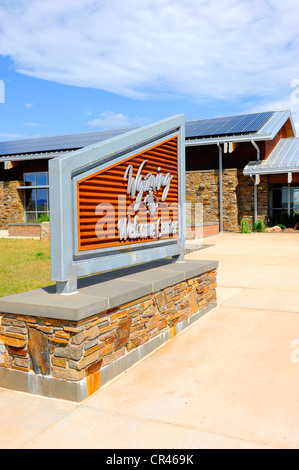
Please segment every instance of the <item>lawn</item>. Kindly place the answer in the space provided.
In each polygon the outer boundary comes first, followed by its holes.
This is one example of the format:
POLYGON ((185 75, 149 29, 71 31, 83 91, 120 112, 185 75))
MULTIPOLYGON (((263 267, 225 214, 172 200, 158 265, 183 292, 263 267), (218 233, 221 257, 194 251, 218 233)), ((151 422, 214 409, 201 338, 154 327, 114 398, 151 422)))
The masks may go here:
POLYGON ((52 284, 50 270, 50 242, 31 239, 0 239, 0 297, 14 294, 46 286, 52 284))

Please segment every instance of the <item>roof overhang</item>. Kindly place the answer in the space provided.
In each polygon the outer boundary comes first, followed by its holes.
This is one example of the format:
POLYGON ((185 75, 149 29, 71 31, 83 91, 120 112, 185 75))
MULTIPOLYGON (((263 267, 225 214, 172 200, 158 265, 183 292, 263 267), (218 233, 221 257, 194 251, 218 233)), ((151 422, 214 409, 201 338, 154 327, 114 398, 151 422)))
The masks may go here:
POLYGON ((61 155, 66 155, 72 152, 68 151, 58 151, 60 152, 42 153, 25 154, 17 155, 8 155, 1 157, 0 155, 0 163, 3 162, 11 162, 15 161, 16 162, 34 160, 49 159, 57 157, 61 155))
POLYGON ((261 175, 280 174, 295 173, 299 172, 299 138, 287 138, 285 139, 281 139, 270 154, 267 159, 258 161, 250 161, 245 167, 243 171, 243 175, 261 175))
POLYGON ((203 139, 190 139, 185 141, 186 147, 210 145, 221 144, 232 142, 238 143, 243 142, 250 142, 253 140, 255 141, 272 140, 272 135, 257 135, 255 132, 254 134, 229 136, 224 136, 215 138, 203 139))
POLYGON ((282 174, 295 173, 299 173, 299 169, 298 167, 275 169, 272 170, 268 169, 254 170, 250 170, 247 165, 243 171, 243 174, 248 176, 261 175, 265 175, 282 174))

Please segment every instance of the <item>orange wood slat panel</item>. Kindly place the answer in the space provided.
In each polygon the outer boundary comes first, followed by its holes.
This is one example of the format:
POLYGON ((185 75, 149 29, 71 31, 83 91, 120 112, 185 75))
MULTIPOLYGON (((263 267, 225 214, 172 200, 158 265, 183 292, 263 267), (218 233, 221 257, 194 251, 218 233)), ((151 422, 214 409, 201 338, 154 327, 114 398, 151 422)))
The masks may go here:
MULTIPOLYGON (((138 223, 146 224, 151 222, 156 224, 159 217, 164 221, 169 220, 173 222, 178 221, 178 208, 172 205, 178 204, 178 138, 174 137, 144 152, 138 154, 81 180, 77 184, 78 216, 78 250, 82 251, 114 246, 118 246, 155 240, 158 238, 147 237, 135 239, 120 240, 117 227, 118 220, 129 215, 133 221, 134 215, 138 215, 138 223), (123 179, 128 165, 133 165, 132 175, 135 179, 141 164, 146 160, 141 172, 143 180, 150 172, 154 177, 162 172, 164 177, 169 173, 172 177, 168 193, 165 202, 161 203, 164 186, 154 192, 159 201, 158 209, 152 217, 146 213, 144 204, 140 205, 140 210, 135 213, 132 208, 136 202, 137 190, 134 199, 127 192, 128 179, 123 179), (99 238, 99 235, 104 233, 97 231, 99 227, 103 228, 106 238, 99 238), (98 204, 107 204, 106 208, 101 206, 97 209, 98 204), (165 205, 171 205, 169 212, 165 205), (118 205, 120 195, 121 206, 118 205)), ((177 233, 160 236, 163 238, 177 237, 177 233)), ((145 190, 142 200, 147 195, 145 190)))

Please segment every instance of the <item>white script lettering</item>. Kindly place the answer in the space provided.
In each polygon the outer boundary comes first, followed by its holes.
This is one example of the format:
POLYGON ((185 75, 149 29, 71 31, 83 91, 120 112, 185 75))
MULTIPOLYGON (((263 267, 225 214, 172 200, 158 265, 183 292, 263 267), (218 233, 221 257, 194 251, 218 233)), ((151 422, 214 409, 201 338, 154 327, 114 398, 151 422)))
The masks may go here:
POLYGON ((120 219, 118 222, 118 231, 120 240, 127 240, 127 238, 133 239, 146 238, 148 237, 153 238, 159 238, 162 236, 168 236, 177 232, 178 225, 177 221, 172 222, 171 220, 163 221, 159 218, 157 222, 147 223, 138 223, 138 215, 134 216, 133 221, 130 215, 124 219, 120 219))
POLYGON ((141 173, 143 168, 148 160, 144 160, 140 166, 137 173, 136 177, 133 177, 133 165, 128 165, 125 172, 123 180, 128 180, 127 187, 127 194, 130 194, 131 198, 136 199, 134 207, 135 212, 138 210, 144 193, 151 191, 158 191, 164 187, 163 193, 161 198, 162 202, 166 200, 169 190, 171 181, 173 177, 170 173, 164 174, 160 172, 161 168, 159 166, 157 175, 153 175, 152 173, 148 173, 143 177, 141 173))

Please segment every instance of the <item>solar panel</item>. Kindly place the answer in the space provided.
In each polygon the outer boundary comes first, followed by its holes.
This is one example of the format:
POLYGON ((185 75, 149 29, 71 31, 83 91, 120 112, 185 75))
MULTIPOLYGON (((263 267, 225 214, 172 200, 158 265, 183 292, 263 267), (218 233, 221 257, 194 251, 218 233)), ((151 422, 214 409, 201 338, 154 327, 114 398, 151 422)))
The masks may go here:
POLYGON ((188 122, 186 122, 186 127, 185 131, 186 133, 186 137, 201 136, 209 135, 214 132, 213 131, 213 130, 222 126, 226 123, 227 123, 228 119, 232 119, 232 117, 230 118, 213 118, 207 119, 188 122))
POLYGON ((259 130, 267 121, 273 114, 274 113, 268 112, 266 113, 259 113, 253 121, 247 126, 246 131, 247 132, 253 132, 255 128, 256 129, 259 130))
POLYGON ((215 123, 212 127, 207 129, 208 132, 209 130, 211 135, 224 135, 230 133, 231 129, 237 124, 240 119, 240 117, 238 117, 234 116, 229 119, 225 119, 218 123, 215 123))
POLYGON ((186 122, 186 128, 185 133, 187 138, 198 137, 208 137, 249 133, 258 131, 273 114, 272 112, 265 112, 261 113, 255 113, 236 116, 231 116, 220 118, 215 118, 186 122))
MULTIPOLYGON (((251 114, 253 115, 243 115, 238 118, 240 119, 235 119, 234 122, 233 126, 230 126, 227 130, 227 134, 232 134, 248 132, 247 128, 255 119, 257 115, 255 114, 251 114)), ((255 129, 255 131, 257 130, 259 129, 255 129)))

